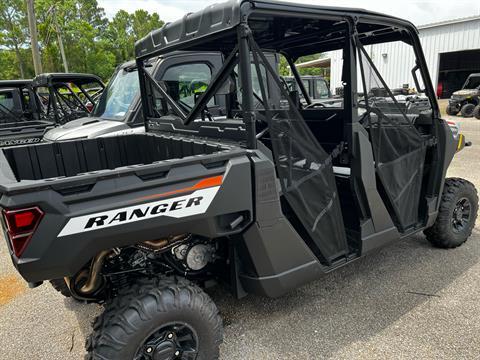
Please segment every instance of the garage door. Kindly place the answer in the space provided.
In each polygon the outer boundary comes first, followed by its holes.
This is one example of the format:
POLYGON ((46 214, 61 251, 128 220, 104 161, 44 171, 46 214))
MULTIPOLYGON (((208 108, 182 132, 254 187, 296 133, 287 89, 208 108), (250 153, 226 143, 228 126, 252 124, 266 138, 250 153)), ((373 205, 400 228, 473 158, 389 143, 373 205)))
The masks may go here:
POLYGON ((440 54, 439 75, 437 94, 440 98, 449 98, 453 92, 461 89, 467 78, 472 73, 480 73, 480 49, 472 50, 454 52, 442 53, 440 54))

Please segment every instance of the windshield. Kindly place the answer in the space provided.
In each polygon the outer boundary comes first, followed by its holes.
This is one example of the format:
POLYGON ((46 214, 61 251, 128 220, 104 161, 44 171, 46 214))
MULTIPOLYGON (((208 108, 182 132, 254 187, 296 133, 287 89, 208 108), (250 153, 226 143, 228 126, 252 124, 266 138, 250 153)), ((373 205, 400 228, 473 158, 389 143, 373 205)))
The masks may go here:
POLYGON ((319 99, 320 97, 321 99, 325 98, 329 98, 329 90, 326 81, 323 79, 316 79, 315 81, 318 94, 317 94, 319 99))
POLYGON ((125 119, 125 116, 134 98, 137 94, 139 90, 139 82, 137 70, 131 71, 126 71, 125 69, 121 69, 108 84, 92 114, 94 116, 100 117, 104 119, 111 120, 121 121, 125 119))
POLYGON ((464 86, 464 89, 480 89, 480 76, 470 76, 464 86))

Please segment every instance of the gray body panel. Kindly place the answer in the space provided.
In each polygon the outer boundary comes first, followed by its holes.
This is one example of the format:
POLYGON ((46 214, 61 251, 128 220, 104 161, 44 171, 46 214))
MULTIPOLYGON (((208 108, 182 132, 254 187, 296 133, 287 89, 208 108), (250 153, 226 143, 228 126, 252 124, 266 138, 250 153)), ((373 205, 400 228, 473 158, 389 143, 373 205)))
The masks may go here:
POLYGON ((135 133, 144 131, 144 126, 137 126, 137 132, 134 128, 123 122, 110 120, 105 120, 100 118, 88 117, 74 120, 64 125, 52 129, 45 134, 44 140, 49 141, 60 141, 84 138, 93 138, 110 134, 111 136, 119 134, 121 132, 126 133, 135 131, 135 133))

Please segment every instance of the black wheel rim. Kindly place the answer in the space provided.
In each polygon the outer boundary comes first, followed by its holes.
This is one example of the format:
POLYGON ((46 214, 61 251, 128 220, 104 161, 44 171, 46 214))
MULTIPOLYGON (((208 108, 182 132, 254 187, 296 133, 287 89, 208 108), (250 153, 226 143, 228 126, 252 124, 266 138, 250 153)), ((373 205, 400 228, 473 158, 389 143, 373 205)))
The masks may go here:
POLYGON ((138 349, 133 360, 196 360, 198 352, 198 337, 196 331, 186 323, 170 323, 161 326, 145 339, 138 349))
POLYGON ((466 198, 461 198, 456 204, 453 211, 451 221, 452 226, 452 230, 456 233, 460 233, 464 231, 468 228, 470 222, 471 214, 471 206, 470 201, 466 198))

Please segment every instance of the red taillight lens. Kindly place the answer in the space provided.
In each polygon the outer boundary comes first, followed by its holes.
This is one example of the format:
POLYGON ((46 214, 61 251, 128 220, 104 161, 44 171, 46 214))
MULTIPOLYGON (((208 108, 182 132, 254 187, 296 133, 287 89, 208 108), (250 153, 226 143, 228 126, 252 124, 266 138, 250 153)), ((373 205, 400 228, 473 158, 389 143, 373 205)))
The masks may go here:
POLYGON ((20 257, 24 251, 41 220, 44 215, 43 211, 37 207, 14 210, 3 210, 3 214, 5 221, 7 233, 13 251, 16 256, 20 257))

